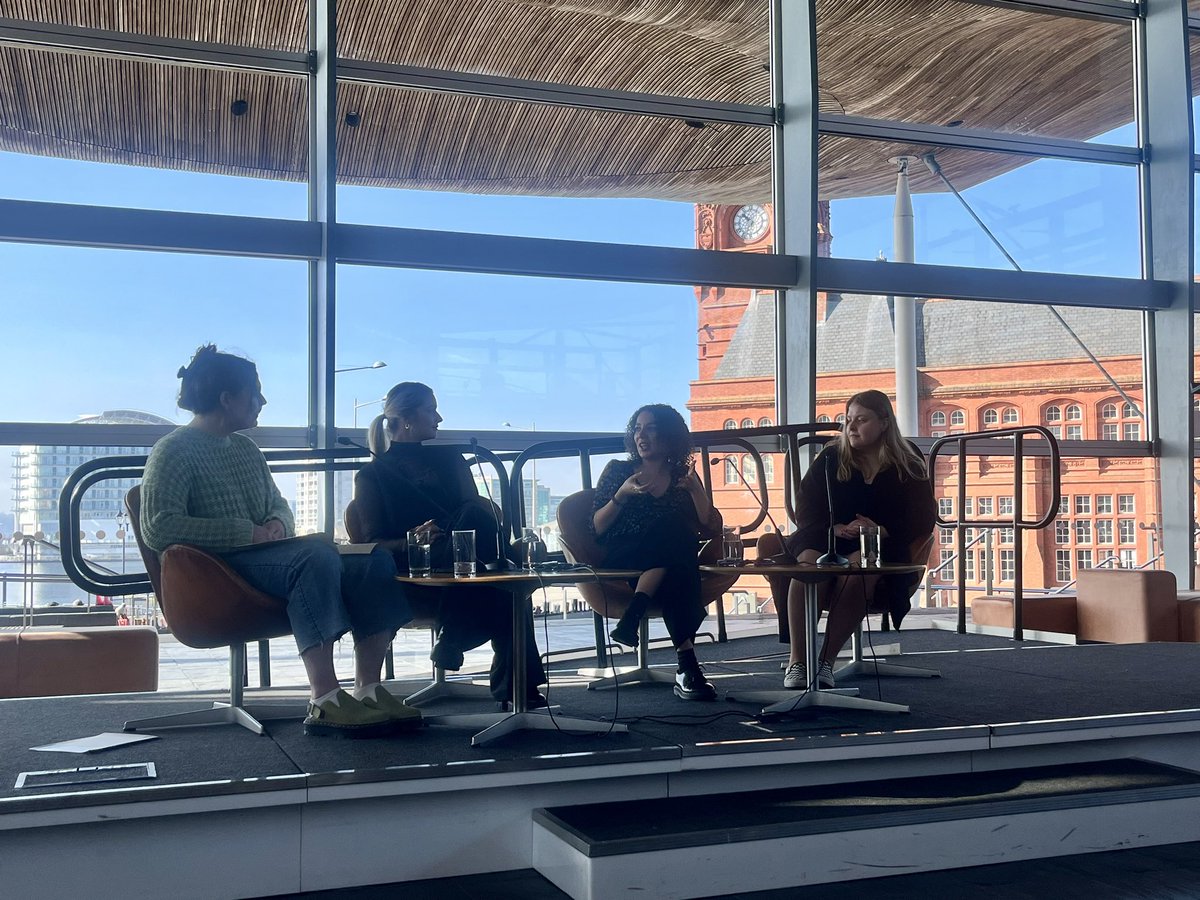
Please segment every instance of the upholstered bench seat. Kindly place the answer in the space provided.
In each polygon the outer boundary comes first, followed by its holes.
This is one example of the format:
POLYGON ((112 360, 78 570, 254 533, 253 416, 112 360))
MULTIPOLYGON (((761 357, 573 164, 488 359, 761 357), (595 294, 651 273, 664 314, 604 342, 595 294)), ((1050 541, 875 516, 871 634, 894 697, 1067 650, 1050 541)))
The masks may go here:
POLYGON ((1179 640, 1183 642, 1200 642, 1200 592, 1180 592, 1178 596, 1179 640))
MULTIPOLYGON (((1077 627, 1077 597, 1072 594, 1056 594, 1052 595, 1025 596, 1022 601, 1023 629, 1075 635, 1077 627)), ((1013 596, 1008 595, 984 595, 974 599, 971 604, 971 615, 973 624, 1008 629, 1014 628, 1013 596)))
POLYGON ((158 634, 152 627, 100 627, 65 628, 55 627, 0 630, 0 698, 29 697, 147 691, 156 691, 158 684, 158 634))

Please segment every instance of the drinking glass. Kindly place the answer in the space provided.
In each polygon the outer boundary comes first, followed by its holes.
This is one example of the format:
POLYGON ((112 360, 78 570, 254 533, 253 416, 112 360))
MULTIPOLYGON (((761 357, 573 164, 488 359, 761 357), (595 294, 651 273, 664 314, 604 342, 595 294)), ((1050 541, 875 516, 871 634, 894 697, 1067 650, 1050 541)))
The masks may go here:
POLYGON ((723 542, 722 561, 739 565, 744 559, 744 547, 742 537, 736 529, 727 526, 723 531, 723 542))
POLYGON ((457 577, 473 577, 476 573, 476 562, 475 533, 472 529, 468 531, 452 531, 452 542, 453 574, 457 577))
POLYGON ((879 542, 879 526, 860 526, 860 566, 864 568, 877 568, 881 565, 879 542))
POLYGON ((528 571, 533 571, 535 567, 536 561, 538 537, 535 530, 531 527, 523 527, 520 541, 521 545, 520 553, 522 566, 528 571))
POLYGON ((414 530, 407 531, 407 541, 409 572, 412 576, 428 577, 431 573, 431 539, 428 531, 414 530))

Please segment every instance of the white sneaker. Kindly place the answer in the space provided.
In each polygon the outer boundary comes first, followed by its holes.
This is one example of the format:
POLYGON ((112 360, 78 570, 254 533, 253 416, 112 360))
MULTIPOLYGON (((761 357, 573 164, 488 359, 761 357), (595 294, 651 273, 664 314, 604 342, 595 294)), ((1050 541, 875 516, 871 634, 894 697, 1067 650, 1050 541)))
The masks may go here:
POLYGON ((820 661, 818 666, 817 681, 819 688, 824 689, 831 689, 835 687, 835 683, 832 665, 829 661, 820 661))
POLYGON ((790 690, 805 690, 808 686, 808 681, 805 664, 799 662, 790 665, 786 670, 783 682, 784 688, 790 690))

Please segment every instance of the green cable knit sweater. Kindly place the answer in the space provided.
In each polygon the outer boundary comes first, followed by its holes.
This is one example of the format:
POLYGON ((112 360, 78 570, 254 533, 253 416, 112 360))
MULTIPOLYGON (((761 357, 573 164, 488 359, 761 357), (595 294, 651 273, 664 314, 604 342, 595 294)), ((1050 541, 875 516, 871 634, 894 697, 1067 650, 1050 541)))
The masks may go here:
POLYGON ((192 544, 208 550, 223 551, 251 544, 254 526, 278 518, 289 536, 294 533, 294 518, 276 485, 263 455, 253 441, 238 432, 222 438, 190 426, 182 426, 159 441, 151 451, 143 477, 141 515, 144 538, 148 545, 159 552, 174 543, 192 544))

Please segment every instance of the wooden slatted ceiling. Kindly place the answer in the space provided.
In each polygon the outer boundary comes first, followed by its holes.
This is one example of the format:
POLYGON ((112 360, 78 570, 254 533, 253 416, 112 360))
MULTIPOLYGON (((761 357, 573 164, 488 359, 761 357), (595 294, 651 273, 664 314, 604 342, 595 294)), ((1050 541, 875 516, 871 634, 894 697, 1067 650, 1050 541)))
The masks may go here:
MULTIPOLYGON (((475 192, 591 196, 640 196, 734 204, 769 199, 768 138, 765 131, 719 125, 695 130, 677 121, 348 84, 340 90, 340 110, 361 114, 360 127, 339 126, 339 176, 348 183, 475 192)), ((944 0, 818 0, 821 109, 877 117, 1022 131, 1083 139, 1127 122, 1132 114, 1129 27, 944 0)), ((339 16, 343 55, 365 59, 737 102, 766 102, 766 0, 458 0, 454 5, 423 0, 341 0, 339 16)), ((104 161, 300 180, 307 171, 303 80, 0 47, 0 149, 104 161), (228 111, 236 98, 249 101, 249 113, 235 120, 228 111)), ((304 0, 0 0, 0 16, 238 44, 303 49, 304 0)), ((892 192, 895 179, 887 157, 921 149, 874 142, 825 139, 821 148, 821 194, 828 198, 892 192)), ((959 185, 974 184, 1027 161, 1020 157, 944 150, 938 158, 959 185)))
POLYGON ((944 125, 957 120, 966 126, 1087 140, 1133 119, 1132 33, 1129 25, 1047 15, 948 0, 880 2, 868 5, 834 0, 818 0, 818 64, 820 85, 851 115, 944 125))
POLYGON ((349 58, 612 89, 671 94, 719 101, 767 105, 769 101, 767 0, 726 0, 720 3, 667 0, 590 0, 586 2, 553 2, 549 0, 459 0, 451 16, 442 5, 422 0, 344 0, 339 7, 339 54, 349 58))
POLYGON ((0 17, 165 38, 191 40, 296 52, 304 52, 307 42, 307 0, 0 0, 0 17))
POLYGON ((92 56, 51 53, 7 47, 0 49, 0 82, 6 86, 0 93, 0 149, 113 163, 296 180, 305 177, 307 157, 307 91, 303 79, 189 67, 176 67, 92 56), (246 115, 235 118, 229 113, 232 101, 244 97, 250 105, 246 115))

